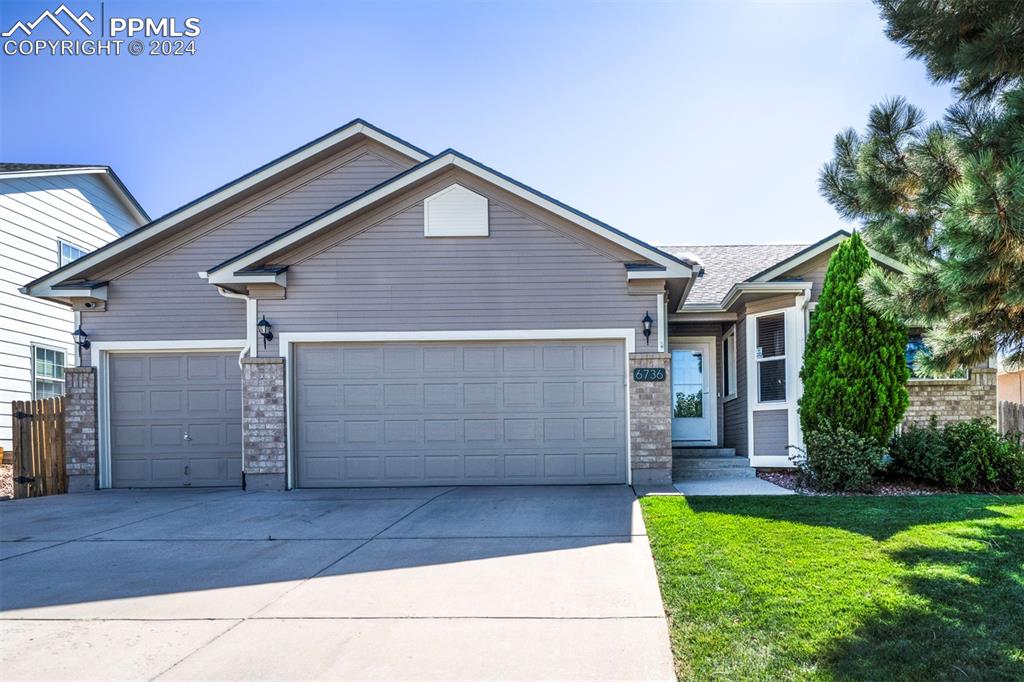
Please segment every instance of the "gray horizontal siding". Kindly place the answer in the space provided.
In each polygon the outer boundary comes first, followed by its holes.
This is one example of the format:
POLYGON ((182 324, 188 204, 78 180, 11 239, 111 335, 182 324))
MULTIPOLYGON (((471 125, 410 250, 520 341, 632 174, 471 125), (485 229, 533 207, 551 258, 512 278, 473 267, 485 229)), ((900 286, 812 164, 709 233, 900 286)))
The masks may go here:
POLYGON ((396 161, 363 147, 356 151, 351 150, 283 182, 285 189, 277 187, 237 208, 209 219, 160 245, 139 254, 134 261, 119 266, 109 285, 107 312, 83 313, 83 323, 94 340, 120 340, 233 339, 245 337, 245 307, 243 301, 224 297, 197 274, 382 182, 405 168, 396 161))
POLYGON ((758 456, 786 456, 790 454, 787 448, 789 444, 788 423, 788 410, 782 409, 780 410, 772 410, 754 411, 753 416, 754 442, 754 454, 758 456))
MULTIPOLYGON (((481 330, 485 329, 632 328, 637 330, 637 349, 656 348, 656 320, 649 347, 641 333, 645 311, 656 317, 656 295, 629 295, 623 262, 611 258, 491 198, 490 205, 490 236, 474 238, 424 238, 422 201, 410 206, 373 226, 290 267, 286 300, 260 300, 258 314, 267 316, 277 332, 481 330)), ((276 355, 276 341, 264 351, 260 346, 260 354, 276 355)))
POLYGON ((778 276, 776 280, 803 280, 812 282, 811 301, 817 301, 821 293, 830 257, 834 249, 801 265, 797 268, 778 276))
POLYGON ((112 195, 100 176, 93 173, 45 177, 18 178, 0 181, 0 447, 11 449, 11 432, 10 401, 32 399, 31 358, 33 344, 65 350, 67 364, 75 363, 71 335, 73 328, 73 312, 65 306, 22 295, 18 288, 58 267, 58 243, 63 241, 88 251, 95 249, 137 226, 120 200, 112 195))
POLYGON ((746 331, 745 316, 740 316, 736 323, 736 358, 737 362, 736 373, 737 397, 724 403, 724 446, 734 448, 739 455, 748 456, 748 421, 747 408, 748 400, 747 389, 746 346, 746 331))

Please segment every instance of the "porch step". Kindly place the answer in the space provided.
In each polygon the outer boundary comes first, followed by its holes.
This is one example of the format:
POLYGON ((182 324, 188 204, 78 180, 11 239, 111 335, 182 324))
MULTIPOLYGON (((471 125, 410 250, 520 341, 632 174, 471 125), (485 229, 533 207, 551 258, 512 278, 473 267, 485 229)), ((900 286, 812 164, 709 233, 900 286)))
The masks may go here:
POLYGON ((729 458, 737 456, 734 448, 696 447, 673 447, 673 458, 729 458))
POLYGON ((673 480, 701 479, 740 478, 754 478, 757 474, 751 466, 748 458, 732 456, 728 457, 716 456, 700 458, 688 456, 673 456, 673 480))

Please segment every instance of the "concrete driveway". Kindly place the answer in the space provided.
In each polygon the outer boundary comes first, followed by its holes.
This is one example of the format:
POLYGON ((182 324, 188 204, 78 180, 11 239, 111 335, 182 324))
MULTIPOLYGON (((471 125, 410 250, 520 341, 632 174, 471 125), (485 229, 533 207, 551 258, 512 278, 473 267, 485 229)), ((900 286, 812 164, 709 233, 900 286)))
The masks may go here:
POLYGON ((5 679, 645 679, 674 679, 665 618, 644 526, 633 491, 625 486, 309 490, 251 494, 238 491, 110 491, 0 503, 0 668, 5 679))

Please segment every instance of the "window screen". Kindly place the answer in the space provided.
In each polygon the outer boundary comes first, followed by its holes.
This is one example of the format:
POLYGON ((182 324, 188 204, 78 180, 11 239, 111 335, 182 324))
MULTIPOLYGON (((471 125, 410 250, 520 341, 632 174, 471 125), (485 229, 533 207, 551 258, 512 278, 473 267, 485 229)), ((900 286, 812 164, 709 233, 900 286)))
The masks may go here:
POLYGON ((756 356, 758 369, 759 402, 786 401, 785 314, 776 314, 757 318, 757 335, 756 356))
POLYGON ((723 385, 727 394, 731 394, 731 379, 732 371, 730 355, 731 338, 729 337, 724 338, 722 343, 723 353, 723 385))
POLYGON ((62 241, 58 243, 59 255, 59 267, 61 267, 80 258, 86 254, 86 251, 74 245, 62 241))
POLYGON ((65 355, 62 351, 41 347, 35 347, 33 357, 33 390, 35 399, 40 399, 64 395, 64 379, 65 355))

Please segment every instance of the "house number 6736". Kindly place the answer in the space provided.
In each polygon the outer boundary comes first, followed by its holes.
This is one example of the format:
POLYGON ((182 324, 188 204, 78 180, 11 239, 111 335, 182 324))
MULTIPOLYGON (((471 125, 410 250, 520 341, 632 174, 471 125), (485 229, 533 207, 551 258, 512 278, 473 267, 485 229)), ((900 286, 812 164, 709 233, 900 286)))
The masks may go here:
POLYGON ((639 382, 649 381, 656 382, 665 381, 666 377, 666 372, 664 368, 635 368, 633 371, 633 380, 639 382))

